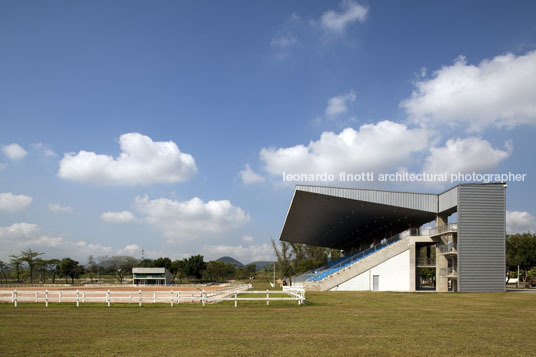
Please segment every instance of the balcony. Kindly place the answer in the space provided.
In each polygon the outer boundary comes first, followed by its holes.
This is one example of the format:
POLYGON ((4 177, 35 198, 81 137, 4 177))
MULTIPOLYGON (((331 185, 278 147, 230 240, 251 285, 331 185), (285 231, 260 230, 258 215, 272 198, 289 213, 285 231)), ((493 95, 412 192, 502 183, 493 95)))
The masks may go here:
POLYGON ((457 255, 457 244, 453 242, 449 242, 446 244, 441 245, 437 248, 439 248, 439 253, 443 255, 457 255))
POLYGON ((457 278, 457 271, 455 267, 450 267, 446 268, 441 268, 439 274, 440 277, 455 278, 457 278))
POLYGON ((444 234, 446 233, 457 232, 458 228, 458 227, 457 223, 449 223, 451 224, 443 225, 445 226, 426 228, 421 230, 421 235, 425 235, 434 236, 444 234))
POLYGON ((418 259, 417 260, 417 267, 434 267, 436 266, 436 262, 435 258, 420 258, 418 259))

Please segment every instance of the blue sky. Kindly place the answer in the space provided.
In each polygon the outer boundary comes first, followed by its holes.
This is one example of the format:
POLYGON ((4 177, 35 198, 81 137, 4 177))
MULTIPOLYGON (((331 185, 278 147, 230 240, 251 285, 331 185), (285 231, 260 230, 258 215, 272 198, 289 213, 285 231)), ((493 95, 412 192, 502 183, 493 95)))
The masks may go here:
MULTIPOLYGON (((127 254, 179 258, 199 253, 211 260, 228 254, 244 262, 273 258, 269 237, 278 238, 294 185, 282 182, 282 172, 301 174, 376 172, 526 173, 525 182, 509 182, 507 201, 509 232, 536 230, 534 139, 536 132, 536 6, 532 1, 366 2, 346 1, 194 1, 1 1, 0 6, 0 260, 29 247, 53 257, 73 256, 85 264, 88 256, 127 254)), ((451 183, 371 183, 360 186, 387 189, 440 192, 451 183)), ((340 182, 313 182, 326 185, 359 186, 340 182)))

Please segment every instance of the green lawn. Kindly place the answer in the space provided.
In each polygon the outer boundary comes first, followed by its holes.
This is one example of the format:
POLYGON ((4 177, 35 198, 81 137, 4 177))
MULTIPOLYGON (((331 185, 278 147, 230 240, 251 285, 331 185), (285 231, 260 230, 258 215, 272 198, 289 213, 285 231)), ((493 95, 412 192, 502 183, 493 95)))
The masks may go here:
POLYGON ((136 355, 164 356, 177 355, 213 356, 232 355, 248 356, 255 355, 337 356, 374 355, 420 356, 441 355, 501 355, 505 356, 532 355, 536 354, 536 295, 521 293, 458 294, 416 293, 324 292, 307 294, 308 303, 299 307, 295 302, 272 302, 269 307, 263 302, 240 302, 237 309, 229 302, 203 307, 199 305, 144 305, 141 309, 136 305, 116 304, 109 308, 102 304, 86 304, 78 308, 71 304, 53 304, 46 309, 42 304, 20 304, 17 309, 10 304, 0 304, 0 356, 60 355, 136 355))

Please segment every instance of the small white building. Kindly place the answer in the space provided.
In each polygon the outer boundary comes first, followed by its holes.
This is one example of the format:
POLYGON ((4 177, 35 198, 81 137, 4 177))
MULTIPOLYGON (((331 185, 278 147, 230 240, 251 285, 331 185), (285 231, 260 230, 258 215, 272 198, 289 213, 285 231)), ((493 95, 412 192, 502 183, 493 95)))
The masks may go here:
POLYGON ((169 271, 165 268, 161 267, 136 267, 132 269, 133 277, 133 283, 136 285, 169 285, 171 282, 171 275, 169 271))

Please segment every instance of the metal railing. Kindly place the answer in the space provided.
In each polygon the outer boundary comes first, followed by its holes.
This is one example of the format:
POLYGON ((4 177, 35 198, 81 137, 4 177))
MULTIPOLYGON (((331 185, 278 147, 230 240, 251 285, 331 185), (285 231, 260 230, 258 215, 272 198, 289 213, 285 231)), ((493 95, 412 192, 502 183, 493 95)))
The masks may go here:
POLYGON ((456 223, 449 223, 449 224, 438 227, 433 227, 425 228, 421 229, 421 234, 419 235, 427 235, 431 236, 440 234, 448 232, 457 232, 458 228, 458 224, 456 223))
POLYGON ((436 259, 434 258, 419 258, 417 261, 417 266, 435 266, 436 264, 436 259))
POLYGON ((453 242, 448 242, 447 244, 439 245, 439 252, 443 254, 450 253, 456 253, 457 251, 457 244, 453 242))
POLYGON ((450 267, 446 268, 441 268, 440 271, 440 277, 452 277, 457 276, 457 271, 455 267, 450 267))

